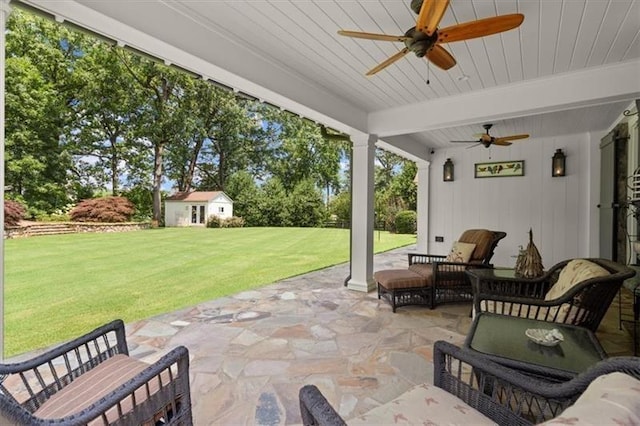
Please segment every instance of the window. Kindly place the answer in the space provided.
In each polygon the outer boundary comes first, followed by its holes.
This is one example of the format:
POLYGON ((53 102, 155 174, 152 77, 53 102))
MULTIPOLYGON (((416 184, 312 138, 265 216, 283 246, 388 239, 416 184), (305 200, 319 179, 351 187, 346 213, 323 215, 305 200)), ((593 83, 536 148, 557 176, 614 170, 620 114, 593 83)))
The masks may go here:
POLYGON ((203 205, 201 206, 200 207, 200 211, 199 222, 200 224, 204 224, 205 222, 205 206, 203 205))
POLYGON ((218 209, 218 213, 224 213, 224 207, 222 206, 221 205, 218 209))
POLYGON ((191 209, 191 223, 196 224, 197 222, 197 206, 192 206, 191 209))

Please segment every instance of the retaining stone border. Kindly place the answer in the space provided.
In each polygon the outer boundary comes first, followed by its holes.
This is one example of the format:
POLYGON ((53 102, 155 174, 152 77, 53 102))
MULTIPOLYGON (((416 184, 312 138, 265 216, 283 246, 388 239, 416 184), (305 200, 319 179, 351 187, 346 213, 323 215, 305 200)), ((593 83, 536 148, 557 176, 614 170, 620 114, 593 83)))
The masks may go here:
POLYGON ((27 225, 18 227, 5 228, 4 237, 6 239, 18 238, 45 235, 51 235, 75 233, 100 232, 102 233, 109 232, 127 232, 151 228, 151 222, 104 223, 64 222, 47 222, 27 225))

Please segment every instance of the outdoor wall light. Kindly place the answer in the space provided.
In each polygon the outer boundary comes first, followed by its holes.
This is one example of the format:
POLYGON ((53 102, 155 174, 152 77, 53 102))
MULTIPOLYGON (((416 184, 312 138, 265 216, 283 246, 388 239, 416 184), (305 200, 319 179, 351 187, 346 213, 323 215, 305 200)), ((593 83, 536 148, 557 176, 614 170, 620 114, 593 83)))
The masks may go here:
POLYGON ((561 177, 566 175, 566 167, 565 169, 566 161, 566 157, 564 153, 563 153, 561 149, 557 149, 552 158, 552 177, 561 177))
POLYGON ((443 169, 443 181, 447 182, 454 181, 454 165, 449 157, 447 159, 444 164, 443 169))

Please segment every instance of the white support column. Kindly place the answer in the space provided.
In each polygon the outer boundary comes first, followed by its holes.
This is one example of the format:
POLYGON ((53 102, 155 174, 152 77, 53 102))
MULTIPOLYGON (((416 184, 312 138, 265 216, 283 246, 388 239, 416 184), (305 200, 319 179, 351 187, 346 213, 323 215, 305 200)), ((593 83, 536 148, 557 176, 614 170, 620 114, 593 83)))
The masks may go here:
MULTIPOLYGON (((9 4, 9 0, 0 0, 0 85, 2 90, 0 92, 0 224, 2 224, 4 233, 4 198, 5 176, 5 127, 4 123, 5 119, 5 72, 6 22, 11 12, 11 8, 9 4)), ((0 242, 0 362, 4 360, 4 234, 0 242)))
POLYGON ((375 283, 373 279, 373 244, 374 222, 374 168, 376 135, 365 135, 361 137, 353 137, 352 168, 352 186, 351 249, 351 277, 348 283, 348 288, 355 291, 369 292, 375 288, 375 283))
POLYGON ((429 209, 429 181, 430 161, 416 161, 417 171, 417 253, 429 253, 428 249, 429 237, 429 217, 428 213, 429 209))

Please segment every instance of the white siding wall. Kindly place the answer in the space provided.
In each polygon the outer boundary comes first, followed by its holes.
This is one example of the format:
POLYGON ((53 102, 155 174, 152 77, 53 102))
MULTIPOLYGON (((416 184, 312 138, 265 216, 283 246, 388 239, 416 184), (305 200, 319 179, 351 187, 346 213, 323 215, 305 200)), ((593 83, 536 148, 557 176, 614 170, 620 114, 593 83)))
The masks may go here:
POLYGON ((599 157, 598 145, 599 135, 579 134, 546 139, 534 138, 516 142, 510 147, 493 147, 489 149, 480 146, 468 149, 466 144, 459 148, 436 151, 432 158, 430 174, 429 225, 429 253, 446 254, 453 243, 466 228, 485 228, 507 232, 507 237, 499 243, 492 261, 496 266, 514 266, 519 245, 527 247, 529 227, 533 229, 534 242, 539 250, 546 268, 562 260, 573 257, 596 255, 592 250, 599 245, 592 243, 594 236, 591 228, 595 222, 597 232, 597 213, 598 193, 592 189, 598 186, 599 160, 594 162, 593 155, 599 157), (492 161, 506 161, 525 160, 525 177, 474 178, 474 164, 492 161), (557 148, 562 148, 566 155, 567 177, 551 178, 551 158, 557 148), (451 158, 455 166, 455 182, 442 182, 442 168, 446 158, 451 158), (435 243, 435 236, 444 236, 444 243, 435 243))
POLYGON ((233 216, 233 204, 227 201, 223 197, 219 197, 214 200, 209 204, 208 209, 209 215, 215 215, 219 217, 224 219, 229 218, 233 216), (224 208, 224 212, 220 213, 219 211, 220 207, 224 208))
POLYGON ((184 203, 178 202, 165 202, 165 226, 190 226, 190 211, 188 205, 184 203))

